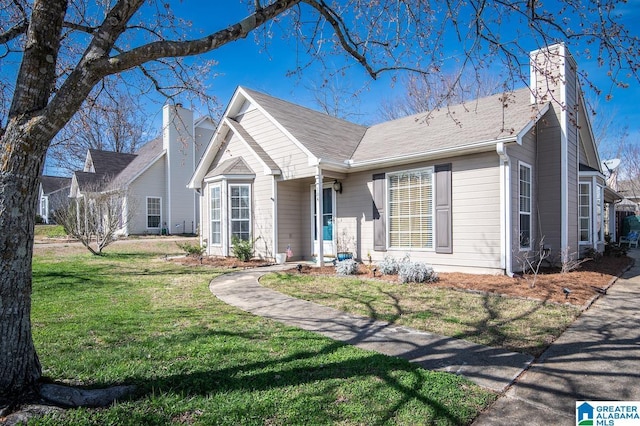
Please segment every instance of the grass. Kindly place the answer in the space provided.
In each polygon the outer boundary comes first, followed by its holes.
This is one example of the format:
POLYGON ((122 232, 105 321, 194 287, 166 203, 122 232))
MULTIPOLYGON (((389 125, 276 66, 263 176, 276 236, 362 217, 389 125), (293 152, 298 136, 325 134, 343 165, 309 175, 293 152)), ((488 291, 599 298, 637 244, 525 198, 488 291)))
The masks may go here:
POLYGON ((146 241, 136 245, 113 245, 104 257, 96 257, 78 250, 48 248, 38 249, 33 262, 34 282, 32 315, 34 338, 46 377, 56 381, 91 387, 104 387, 120 384, 134 384, 138 389, 131 399, 119 402, 108 408, 66 410, 63 414, 37 418, 29 423, 46 425, 79 424, 165 424, 248 425, 337 424, 348 425, 379 424, 410 425, 421 424, 466 425, 496 396, 459 376, 424 370, 402 360, 358 349, 317 335, 245 313, 218 301, 208 290, 208 282, 221 271, 200 267, 188 267, 165 261, 163 253, 173 254, 177 248, 173 242, 158 246, 146 241))
POLYGON ((442 335, 461 338, 480 344, 526 353, 537 356, 579 315, 579 309, 573 306, 553 304, 537 301, 478 294, 433 287, 426 284, 401 284, 344 277, 274 273, 263 277, 260 284, 290 295, 352 313, 442 335))
POLYGON ((59 238, 66 237, 66 233, 61 225, 35 225, 35 238, 59 238))

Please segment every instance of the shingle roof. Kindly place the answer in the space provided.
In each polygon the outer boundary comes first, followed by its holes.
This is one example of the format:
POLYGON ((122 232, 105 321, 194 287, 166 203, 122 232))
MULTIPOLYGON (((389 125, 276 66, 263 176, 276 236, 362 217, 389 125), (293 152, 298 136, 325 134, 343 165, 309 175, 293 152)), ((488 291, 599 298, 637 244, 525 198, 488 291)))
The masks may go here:
POLYGON ((114 176, 121 172, 136 156, 135 154, 131 154, 93 149, 89 149, 89 153, 91 157, 94 168, 96 174, 100 174, 114 176))
POLYGON ((224 175, 255 175, 255 173, 245 161, 241 156, 236 158, 228 159, 221 163, 205 176, 205 179, 217 176, 224 175))
POLYGON ((500 94, 445 108, 428 113, 418 114, 372 126, 368 129, 351 158, 355 162, 405 156, 439 150, 459 148, 481 142, 498 140, 518 134, 537 115, 539 106, 531 105, 529 89, 522 89, 508 95, 500 94))
POLYGON ((65 177, 59 177, 53 176, 43 175, 39 178, 41 183, 43 192, 46 195, 60 190, 71 186, 71 178, 65 177))
POLYGON ((118 173, 112 181, 112 185, 119 185, 130 182, 149 166, 153 161, 159 158, 164 151, 162 138, 158 137, 142 146, 136 153, 133 158, 120 173, 118 173))
POLYGON ((107 186, 108 180, 104 174, 93 173, 91 172, 76 171, 74 173, 80 192, 97 192, 102 190, 107 186))
POLYGON ((341 161, 351 157, 359 142, 367 129, 366 127, 340 119, 255 91, 243 87, 246 93, 251 97, 268 113, 289 132, 317 158, 341 161))

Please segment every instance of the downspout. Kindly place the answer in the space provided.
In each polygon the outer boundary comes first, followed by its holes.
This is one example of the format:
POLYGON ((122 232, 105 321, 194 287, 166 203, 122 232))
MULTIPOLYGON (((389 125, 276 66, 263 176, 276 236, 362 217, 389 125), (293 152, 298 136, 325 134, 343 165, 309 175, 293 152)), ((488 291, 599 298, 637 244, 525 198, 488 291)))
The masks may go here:
POLYGON ((506 146, 502 141, 496 145, 496 151, 500 158, 500 184, 501 188, 500 195, 500 220, 501 226, 500 230, 501 252, 501 267, 509 277, 513 277, 512 262, 512 255, 511 251, 512 247, 511 216, 512 216, 511 207, 511 198, 510 194, 511 184, 511 173, 510 160, 506 150, 506 146))
POLYGON ((273 219, 272 228, 273 235, 272 240, 272 246, 274 260, 278 252, 278 220, 277 216, 278 214, 277 199, 277 183, 276 178, 273 174, 272 176, 272 221, 273 219))
POLYGON ((316 209, 316 231, 318 246, 318 251, 317 266, 321 267, 324 266, 324 251, 323 247, 324 243, 323 236, 323 177, 322 170, 320 166, 320 160, 318 160, 318 165, 316 171, 315 181, 316 191, 316 197, 315 201, 316 209))

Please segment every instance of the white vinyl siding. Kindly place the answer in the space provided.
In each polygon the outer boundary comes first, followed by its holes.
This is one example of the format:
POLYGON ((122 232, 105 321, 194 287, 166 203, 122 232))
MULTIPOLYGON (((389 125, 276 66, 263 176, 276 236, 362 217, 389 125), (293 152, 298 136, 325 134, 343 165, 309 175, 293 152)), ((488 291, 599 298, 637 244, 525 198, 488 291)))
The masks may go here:
POLYGON ((579 183, 579 203, 578 207, 579 215, 578 219, 579 225, 579 242, 582 244, 591 242, 591 185, 588 183, 579 183))
POLYGON ((520 249, 531 249, 531 213, 532 179, 531 166, 520 162, 519 169, 519 233, 520 249))
POLYGON ((231 237, 236 237, 242 240, 248 241, 251 237, 250 233, 251 225, 251 208, 250 185, 243 184, 241 185, 229 185, 229 197, 231 237))
POLYGON ((159 229, 161 222, 161 210, 162 212, 161 203, 161 197, 146 197, 147 213, 147 228, 152 229, 159 229))
POLYGON ((210 239, 210 243, 214 245, 221 245, 221 211, 222 213, 221 204, 222 201, 221 196, 221 185, 215 185, 211 187, 210 198, 210 218, 211 222, 210 239))
POLYGON ((433 168, 427 168, 387 174, 389 222, 388 235, 389 247, 396 248, 415 248, 432 249, 434 245, 434 224, 433 218, 434 202, 433 179, 433 168))

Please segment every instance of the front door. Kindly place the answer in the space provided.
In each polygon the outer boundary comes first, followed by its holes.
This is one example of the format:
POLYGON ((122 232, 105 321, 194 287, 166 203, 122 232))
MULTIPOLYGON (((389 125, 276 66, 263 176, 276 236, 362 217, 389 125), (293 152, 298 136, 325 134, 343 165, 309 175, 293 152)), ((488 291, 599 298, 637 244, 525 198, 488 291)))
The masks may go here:
MULTIPOLYGON (((335 255, 334 247, 335 247, 334 225, 335 221, 334 210, 335 198, 333 188, 331 186, 323 188, 323 201, 322 224, 323 252, 325 257, 335 255)), ((313 189, 312 194, 312 209, 313 213, 312 218, 314 232, 313 235, 313 242, 314 240, 313 251, 314 255, 319 254, 317 222, 317 215, 315 199, 317 190, 313 189)))

